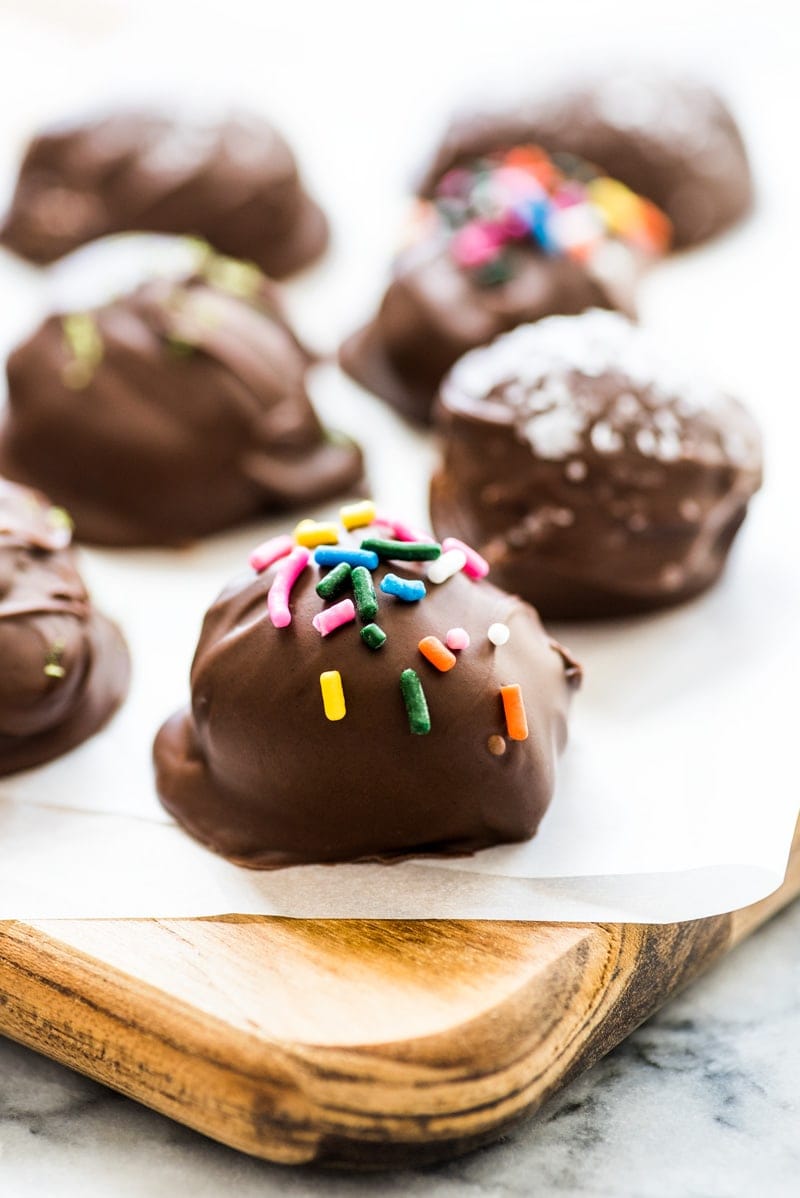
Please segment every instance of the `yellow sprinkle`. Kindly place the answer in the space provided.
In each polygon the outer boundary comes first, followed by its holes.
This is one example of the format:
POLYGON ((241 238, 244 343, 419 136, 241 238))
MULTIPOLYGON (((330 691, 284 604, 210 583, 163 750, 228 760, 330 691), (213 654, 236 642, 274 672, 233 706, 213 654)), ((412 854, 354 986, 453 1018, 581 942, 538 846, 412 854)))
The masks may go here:
POLYGON ((376 515, 375 503, 367 499, 340 507, 340 519, 343 525, 347 530, 351 530, 369 525, 374 522, 376 515))
POLYGON ((300 521, 294 531, 294 538, 297 544, 309 548, 313 548, 322 545, 333 545, 339 543, 339 529, 335 523, 319 523, 308 519, 300 521))
POLYGON ((638 224, 640 220, 641 200, 635 193, 619 181, 604 177, 598 177, 588 183, 587 190, 591 199, 601 210, 611 232, 622 233, 638 224))
POLYGON ((325 715, 329 721, 339 721, 345 717, 346 709, 340 671, 334 670, 321 673, 320 684, 325 715))

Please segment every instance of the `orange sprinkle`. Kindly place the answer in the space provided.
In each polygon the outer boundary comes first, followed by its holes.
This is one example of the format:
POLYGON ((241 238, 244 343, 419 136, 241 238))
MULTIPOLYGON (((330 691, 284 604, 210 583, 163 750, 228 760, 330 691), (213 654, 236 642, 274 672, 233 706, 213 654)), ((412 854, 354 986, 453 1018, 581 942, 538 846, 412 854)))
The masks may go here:
POLYGON ((518 684, 501 686, 500 692, 504 710, 508 735, 511 740, 523 741, 528 738, 528 726, 521 689, 518 684))
POLYGON ((422 639, 418 644, 418 648, 422 655, 437 669, 442 672, 447 672, 455 666, 457 658, 436 636, 429 636, 422 639))

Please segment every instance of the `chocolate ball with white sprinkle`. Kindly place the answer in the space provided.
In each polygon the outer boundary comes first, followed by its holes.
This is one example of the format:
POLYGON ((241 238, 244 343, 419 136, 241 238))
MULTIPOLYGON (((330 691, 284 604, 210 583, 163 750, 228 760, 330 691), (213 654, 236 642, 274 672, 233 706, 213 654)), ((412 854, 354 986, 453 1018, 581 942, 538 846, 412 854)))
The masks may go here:
POLYGON ((596 310, 576 317, 556 317, 520 328, 463 357, 444 381, 438 403, 438 424, 443 437, 444 459, 432 482, 431 507, 436 534, 463 537, 488 559, 497 584, 524 597, 549 618, 595 618, 655 609, 689 599, 716 581, 762 476, 761 436, 751 416, 740 403, 679 365, 649 333, 618 314, 596 310))

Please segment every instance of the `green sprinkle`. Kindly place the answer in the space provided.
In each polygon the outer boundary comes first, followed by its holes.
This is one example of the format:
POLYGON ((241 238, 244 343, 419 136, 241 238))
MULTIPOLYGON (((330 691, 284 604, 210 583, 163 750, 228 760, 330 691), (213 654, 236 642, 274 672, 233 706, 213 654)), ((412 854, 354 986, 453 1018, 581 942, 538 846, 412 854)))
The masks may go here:
POLYGON ((165 343, 170 354, 174 357, 181 359, 189 357, 196 352, 196 346, 192 343, 172 333, 165 335, 165 343))
POLYGON ((47 516, 47 522, 52 528, 72 532, 74 528, 74 523, 69 513, 62 507, 56 506, 52 506, 48 509, 47 516))
POLYGON ((438 543, 416 542, 408 542, 370 538, 361 541, 361 548, 378 554, 379 558, 385 559, 409 561, 428 561, 437 559, 441 554, 441 547, 438 543))
POLYGON ((415 670, 409 668, 403 671, 400 678, 401 690, 408 717, 411 734, 420 735, 430 734, 431 729, 431 722, 427 703, 422 685, 419 676, 415 670))
POLYGON ((345 562, 341 562, 318 582, 316 589, 317 594, 325 600, 333 598, 341 592, 350 583, 352 571, 351 566, 345 562))
POLYGON ((376 623, 370 623, 361 629, 360 635, 365 644, 372 650, 380 649, 387 640, 387 635, 376 623))
POLYGON ((493 261, 483 264, 474 274, 476 282, 481 286, 489 287, 502 285, 513 276, 513 267, 507 255, 500 255, 493 261))
POLYGON ((364 623, 368 623, 377 615, 379 608, 378 601, 371 574, 365 566, 357 566, 352 572, 352 582, 356 606, 360 620, 364 623))
POLYGON ((255 264, 223 256, 211 255, 207 261, 203 272, 209 283, 230 295, 243 299, 253 299, 263 287, 263 275, 255 264))
POLYGON ((63 317, 61 322, 63 335, 67 349, 71 355, 71 360, 64 364, 62 371, 62 380, 67 387, 76 390, 84 388, 89 385, 96 369, 103 357, 103 341, 94 317, 89 313, 73 313, 63 317))

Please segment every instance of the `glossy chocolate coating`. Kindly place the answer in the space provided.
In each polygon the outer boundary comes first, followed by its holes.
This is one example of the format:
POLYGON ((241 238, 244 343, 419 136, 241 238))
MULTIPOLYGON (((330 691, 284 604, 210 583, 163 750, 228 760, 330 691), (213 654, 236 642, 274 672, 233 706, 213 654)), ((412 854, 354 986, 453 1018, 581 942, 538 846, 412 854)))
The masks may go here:
POLYGON ((263 271, 277 278, 290 274, 317 258, 328 242, 327 221, 318 206, 304 191, 294 156, 284 139, 270 124, 252 115, 232 117, 218 123, 179 122, 158 114, 132 110, 57 126, 40 133, 31 143, 22 162, 14 196, 0 239, 10 249, 36 263, 47 263, 96 238, 125 231, 188 234, 203 237, 220 252, 255 262, 263 271))
POLYGON ((351 441, 324 432, 303 383, 309 359, 281 316, 274 291, 253 267, 213 258, 203 276, 150 282, 70 325, 68 317, 52 316, 8 359, 9 409, 0 437, 0 469, 10 477, 40 487, 71 512, 79 539, 109 545, 179 544, 232 525, 261 512, 316 502, 353 485, 362 477, 362 454, 351 441))
POLYGON ((38 493, 0 479, 0 687, 0 774, 8 774, 40 764, 68 751, 100 729, 122 701, 129 685, 129 658, 120 630, 94 608, 79 574, 70 544, 70 531, 63 514, 38 493))
POLYGON ((720 96, 711 88, 695 81, 632 70, 621 70, 547 92, 510 110, 466 115, 453 120, 419 185, 420 195, 431 196, 439 178, 455 165, 495 149, 532 141, 549 152, 573 154, 592 162, 658 206, 672 221, 675 248, 690 246, 714 236, 744 216, 753 202, 753 185, 745 147, 734 118, 720 96))
POLYGON ((434 237, 407 250, 396 262, 392 279, 374 319, 346 341, 339 350, 342 368, 363 386, 386 400, 412 421, 430 422, 433 402, 442 377, 463 353, 518 325, 556 313, 575 314, 596 306, 632 308, 632 295, 616 295, 573 261, 564 257, 549 258, 531 247, 513 250, 514 275, 507 283, 499 286, 482 286, 454 262, 444 242, 434 237))
MULTIPOLYGON (((457 854, 533 836, 553 794, 555 754, 564 746, 570 691, 580 682, 580 670, 566 651, 548 639, 533 608, 489 585, 459 574, 438 586, 428 583, 428 595, 418 603, 405 603, 381 594, 377 621, 388 635, 383 647, 373 652, 361 640, 356 622, 323 639, 310 623, 324 605, 315 592, 320 570, 312 561, 290 596, 293 621, 287 629, 274 629, 267 615, 267 594, 275 571, 236 578, 207 613, 191 672, 192 708, 177 713, 163 725, 154 744, 158 791, 165 806, 191 834, 222 855, 251 868, 269 868, 300 863, 389 859, 420 853, 457 854), (419 640, 432 633, 442 639, 455 624, 467 629, 472 640, 449 672, 440 674, 418 651, 419 640), (400 674, 408 667, 417 670, 426 693, 432 726, 429 735, 412 735, 401 695, 400 674), (526 741, 507 740, 499 687, 515 681, 522 686, 530 734, 526 741), (339 670, 348 711, 340 722, 325 719, 320 691, 320 673, 339 670), (487 638, 487 628, 497 620, 509 625, 509 643, 496 649, 487 638)), ((419 566, 391 563, 392 571, 404 577, 420 577, 419 566)), ((382 565, 375 573, 376 586, 387 570, 382 565)))
POLYGON ((556 318, 520 328, 462 359, 443 383, 436 417, 443 437, 443 461, 431 484, 431 512, 437 536, 454 535, 472 543, 489 561, 497 584, 526 597, 548 618, 588 618, 626 614, 674 604, 701 592, 718 578, 750 499, 761 483, 761 439, 752 419, 739 402, 681 372, 645 331, 616 314, 596 311, 574 318, 556 318))

